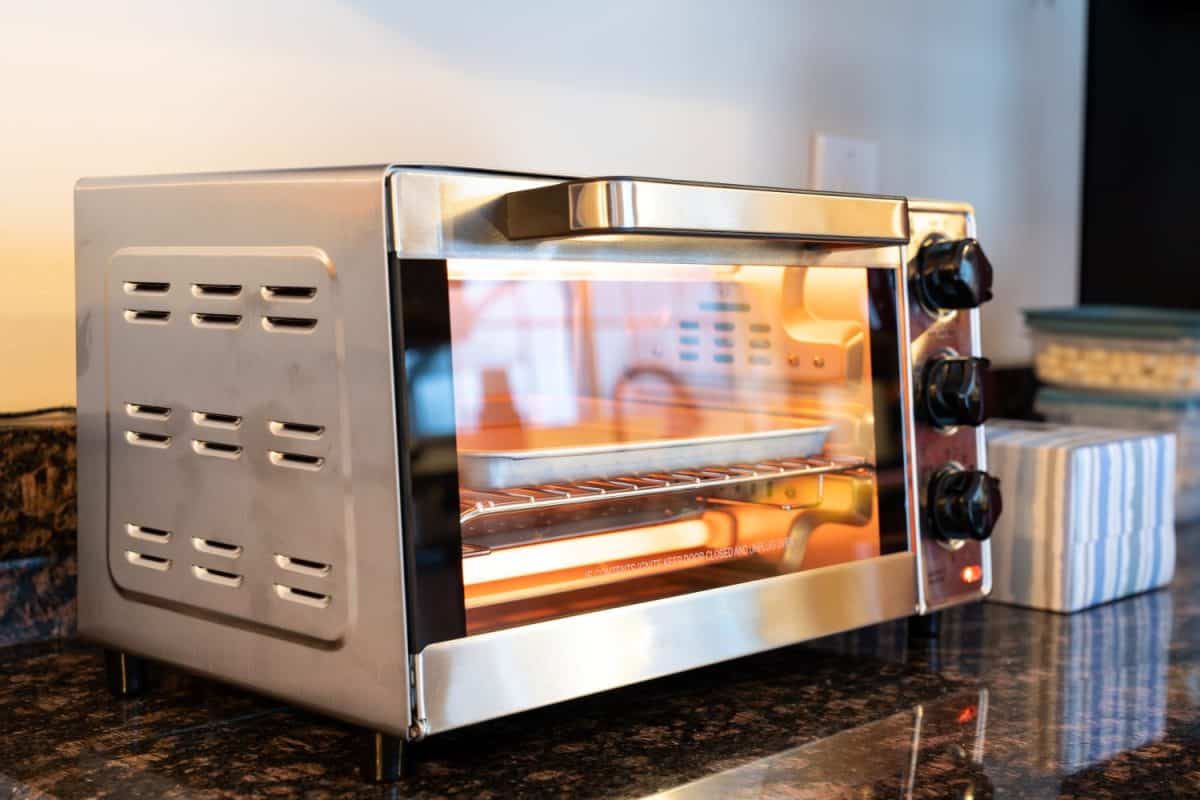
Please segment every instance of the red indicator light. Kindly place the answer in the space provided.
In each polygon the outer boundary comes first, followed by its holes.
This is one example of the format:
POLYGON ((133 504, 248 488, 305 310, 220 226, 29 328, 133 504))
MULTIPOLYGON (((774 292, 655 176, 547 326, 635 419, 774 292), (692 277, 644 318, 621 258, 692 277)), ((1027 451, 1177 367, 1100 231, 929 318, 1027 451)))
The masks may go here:
POLYGON ((973 704, 962 709, 956 718, 958 723, 965 724, 974 720, 977 714, 977 708, 973 704))
POLYGON ((970 565, 962 568, 960 575, 963 582, 967 584, 971 584, 979 582, 982 578, 982 568, 978 565, 970 565))

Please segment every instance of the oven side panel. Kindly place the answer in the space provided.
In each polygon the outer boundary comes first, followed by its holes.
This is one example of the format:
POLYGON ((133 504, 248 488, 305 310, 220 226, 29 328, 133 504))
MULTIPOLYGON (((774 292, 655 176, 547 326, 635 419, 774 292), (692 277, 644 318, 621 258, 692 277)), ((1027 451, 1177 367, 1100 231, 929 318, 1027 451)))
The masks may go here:
POLYGON ((80 631, 92 640, 296 702, 374 729, 403 735, 410 722, 397 471, 383 167, 82 181, 76 189, 76 252, 80 502, 80 631))

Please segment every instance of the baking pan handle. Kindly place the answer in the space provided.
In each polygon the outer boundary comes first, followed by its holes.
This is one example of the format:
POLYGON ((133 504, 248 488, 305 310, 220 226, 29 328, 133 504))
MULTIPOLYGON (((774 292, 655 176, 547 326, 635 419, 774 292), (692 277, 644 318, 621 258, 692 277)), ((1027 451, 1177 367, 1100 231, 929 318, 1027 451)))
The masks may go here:
POLYGON ((509 193, 504 198, 505 235, 512 240, 607 235, 672 235, 782 239, 870 246, 907 243, 909 237, 907 203, 904 198, 816 193, 756 187, 666 181, 626 177, 580 179, 509 193))

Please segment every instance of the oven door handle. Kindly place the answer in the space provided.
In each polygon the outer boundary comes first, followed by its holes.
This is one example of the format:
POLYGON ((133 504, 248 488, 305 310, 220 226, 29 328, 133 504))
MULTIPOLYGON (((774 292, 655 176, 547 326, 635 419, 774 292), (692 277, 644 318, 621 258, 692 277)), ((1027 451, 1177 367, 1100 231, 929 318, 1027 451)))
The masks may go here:
POLYGON ((903 244, 909 240, 907 200, 900 197, 862 196, 727 185, 668 181, 628 177, 575 179, 504 195, 504 234, 511 240, 611 235, 668 235, 780 239, 867 246, 903 244))

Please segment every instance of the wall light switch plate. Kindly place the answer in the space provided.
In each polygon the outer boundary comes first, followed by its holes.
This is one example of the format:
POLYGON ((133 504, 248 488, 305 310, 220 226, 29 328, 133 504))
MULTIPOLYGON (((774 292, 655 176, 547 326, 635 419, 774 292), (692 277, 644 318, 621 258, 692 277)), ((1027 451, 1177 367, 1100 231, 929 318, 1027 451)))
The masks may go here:
POLYGON ((810 172, 812 188, 819 190, 861 193, 877 193, 879 189, 879 147, 876 141, 846 137, 817 131, 813 137, 810 172))

